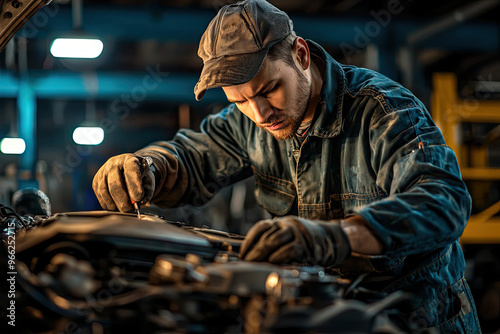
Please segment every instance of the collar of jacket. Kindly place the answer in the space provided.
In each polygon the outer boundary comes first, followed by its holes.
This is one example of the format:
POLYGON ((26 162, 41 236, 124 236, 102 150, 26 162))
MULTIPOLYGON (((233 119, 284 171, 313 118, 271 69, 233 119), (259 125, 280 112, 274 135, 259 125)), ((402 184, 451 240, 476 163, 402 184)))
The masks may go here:
POLYGON ((321 95, 316 112, 315 119, 309 133, 309 136, 315 136, 323 138, 329 138, 337 136, 341 132, 342 124, 342 112, 345 83, 345 74, 340 64, 336 61, 318 44, 308 39, 307 43, 312 53, 322 59, 325 64, 325 69, 323 75, 323 83, 321 91, 321 95))

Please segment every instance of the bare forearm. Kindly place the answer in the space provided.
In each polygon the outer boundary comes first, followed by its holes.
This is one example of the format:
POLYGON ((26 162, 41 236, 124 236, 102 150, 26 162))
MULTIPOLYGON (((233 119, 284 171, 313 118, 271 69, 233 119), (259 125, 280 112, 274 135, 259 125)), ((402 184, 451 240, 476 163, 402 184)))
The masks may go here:
POLYGON ((373 233, 369 227, 364 219, 359 216, 353 216, 341 221, 340 224, 347 236, 349 240, 352 252, 368 255, 374 255, 381 254, 383 250, 383 245, 379 240, 373 233))

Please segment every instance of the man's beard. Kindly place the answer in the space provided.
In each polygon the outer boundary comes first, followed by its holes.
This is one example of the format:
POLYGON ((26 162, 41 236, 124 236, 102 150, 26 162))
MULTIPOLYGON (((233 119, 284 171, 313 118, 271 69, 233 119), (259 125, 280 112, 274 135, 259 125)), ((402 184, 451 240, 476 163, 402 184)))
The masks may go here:
POLYGON ((304 74, 295 68, 297 75, 298 73, 297 86, 297 91, 295 101, 294 99, 294 104, 299 112, 298 115, 285 116, 284 120, 278 118, 280 117, 273 114, 266 120, 266 124, 274 124, 288 119, 289 123, 285 128, 274 131, 271 131, 264 127, 264 129, 272 134, 276 140, 286 140, 292 138, 296 133, 303 121, 311 99, 311 88, 307 79, 304 74))

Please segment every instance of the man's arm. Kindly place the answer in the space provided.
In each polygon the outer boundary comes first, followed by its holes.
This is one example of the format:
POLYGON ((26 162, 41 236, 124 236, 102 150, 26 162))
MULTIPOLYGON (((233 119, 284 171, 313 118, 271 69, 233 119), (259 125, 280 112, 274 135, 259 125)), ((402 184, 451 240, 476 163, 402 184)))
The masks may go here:
POLYGON ((424 106, 416 102, 410 101, 400 109, 380 108, 375 112, 370 124, 371 165, 377 176, 376 184, 387 193, 388 197, 365 206, 354 208, 351 213, 361 216, 383 245, 383 255, 396 257, 425 252, 449 245, 461 235, 470 215, 471 198, 461 177, 455 154, 445 143, 440 131, 434 124, 424 106))
POLYGON ((373 232, 369 227, 364 219, 360 216, 353 216, 346 219, 340 221, 340 225, 343 229, 346 234, 350 244, 352 252, 367 255, 380 255, 383 251, 383 246, 380 240, 375 236, 373 232))
POLYGON ((207 116, 202 122, 199 132, 188 129, 180 129, 171 141, 157 142, 135 153, 142 155, 151 155, 164 160, 167 167, 166 177, 162 178, 158 181, 154 197, 152 201, 162 207, 172 207, 184 204, 199 206, 204 204, 216 194, 221 188, 251 176, 252 172, 246 151, 247 128, 245 123, 249 120, 231 105, 219 113, 207 116), (181 187, 177 187, 179 180, 183 180, 181 187))
POLYGON ((133 211, 131 200, 145 202, 151 201, 163 207, 173 207, 182 204, 203 205, 223 187, 248 177, 252 174, 246 151, 246 144, 247 119, 232 105, 215 115, 210 115, 202 122, 200 132, 184 129, 179 130, 172 140, 154 143, 132 154, 125 154, 111 158, 103 165, 94 178, 93 188, 102 207, 109 210, 133 211), (145 183, 146 179, 141 174, 140 162, 142 157, 152 157, 154 165, 154 176, 151 182, 145 183), (152 191, 146 191, 146 187, 153 187, 152 191))
POLYGON ((276 218, 274 223, 265 221, 252 228, 244 242, 240 255, 243 259, 283 263, 302 262, 307 261, 326 266, 333 266, 341 263, 351 252, 367 255, 382 255, 390 257, 399 257, 428 251, 449 245, 461 235, 470 213, 470 197, 460 175, 455 155, 445 144, 441 134, 424 108, 416 103, 409 103, 403 109, 390 111, 378 107, 369 124, 372 169, 377 176, 377 185, 388 194, 387 198, 353 209, 348 218, 329 222, 307 220, 296 217, 276 218))
POLYGON ((311 265, 319 265, 327 267, 333 266, 341 263, 350 256, 352 252, 367 255, 376 255, 382 253, 382 245, 372 232, 364 220, 359 216, 353 216, 343 220, 324 221, 316 220, 310 220, 293 216, 286 216, 270 220, 266 220, 256 223, 248 233, 240 249, 240 257, 245 260, 258 261, 264 261, 279 264, 301 263, 311 265))

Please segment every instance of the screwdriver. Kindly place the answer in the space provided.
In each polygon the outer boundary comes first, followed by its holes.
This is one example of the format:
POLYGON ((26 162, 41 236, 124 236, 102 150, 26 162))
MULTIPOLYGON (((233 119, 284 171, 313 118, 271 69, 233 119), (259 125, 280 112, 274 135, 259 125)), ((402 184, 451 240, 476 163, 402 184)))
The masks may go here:
POLYGON ((135 209, 137 213, 138 219, 141 219, 140 208, 138 204, 138 203, 133 200, 131 200, 132 204, 133 204, 135 209))
MULTIPOLYGON (((146 157, 141 159, 141 173, 145 173, 147 170, 151 170, 154 171, 154 167, 152 166, 153 162, 151 158, 152 157, 146 157)), ((138 220, 139 219, 141 219, 140 207, 138 203, 133 200, 131 200, 132 203, 137 213, 138 220)))

